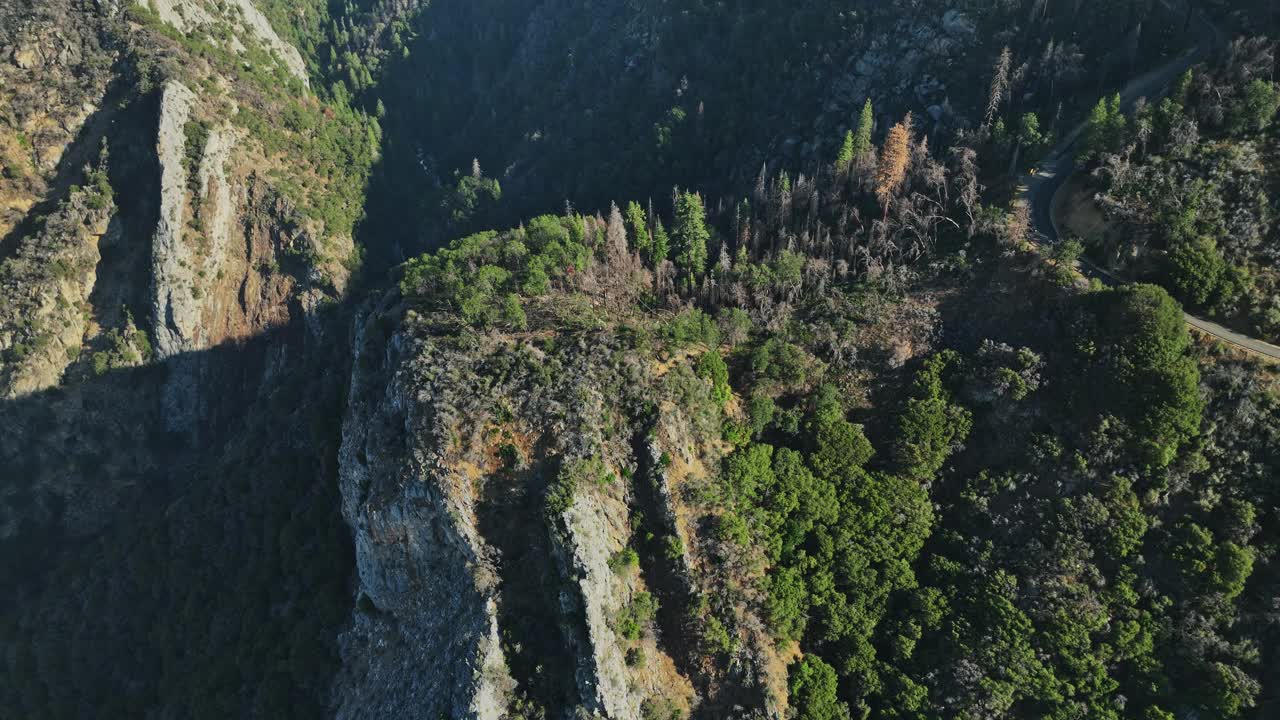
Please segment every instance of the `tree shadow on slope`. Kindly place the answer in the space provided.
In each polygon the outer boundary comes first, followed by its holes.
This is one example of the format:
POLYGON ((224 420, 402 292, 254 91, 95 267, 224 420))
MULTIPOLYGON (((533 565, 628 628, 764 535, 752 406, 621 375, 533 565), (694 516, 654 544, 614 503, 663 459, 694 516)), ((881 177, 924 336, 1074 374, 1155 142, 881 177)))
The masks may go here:
POLYGON ((485 480, 482 502, 477 507, 478 528, 487 545, 495 551, 500 585, 497 606, 499 627, 509 669, 518 686, 521 704, 530 717, 537 717, 537 706, 552 717, 564 715, 577 704, 575 673, 577 657, 563 629, 564 618, 560 594, 566 590, 552 552, 545 502, 546 488, 556 469, 552 461, 543 459, 526 466, 504 469, 485 480))
POLYGON ((0 498, 6 520, 17 521, 18 531, 0 539, 0 574, 8 591, 0 602, 0 637, 9 650, 0 661, 0 705, 23 717, 316 717, 322 713, 338 660, 334 640, 350 609, 351 539, 340 515, 337 476, 345 365, 340 342, 321 347, 299 322, 252 341, 220 346, 147 367, 111 370, 73 385, 0 402, 0 452, 6 472, 0 498), (164 389, 179 369, 189 371, 200 399, 190 432, 173 428, 164 389))

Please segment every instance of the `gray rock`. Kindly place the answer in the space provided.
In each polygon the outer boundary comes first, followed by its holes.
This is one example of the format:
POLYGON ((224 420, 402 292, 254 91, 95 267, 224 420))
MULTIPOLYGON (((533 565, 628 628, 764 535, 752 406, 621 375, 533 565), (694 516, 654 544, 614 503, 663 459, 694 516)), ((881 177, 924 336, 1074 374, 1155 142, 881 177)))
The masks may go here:
POLYGON ((626 603, 625 589, 608 565, 610 554, 622 547, 617 538, 627 536, 625 508, 606 509, 607 500, 590 491, 580 492, 572 507, 565 513, 564 520, 570 534, 569 573, 580 595, 580 602, 586 625, 588 648, 581 658, 578 676, 579 687, 585 706, 603 713, 605 717, 617 720, 639 719, 641 698, 631 692, 622 646, 610 623, 626 603))
POLYGON ((152 242, 152 310, 156 352, 162 359, 197 348, 196 333, 199 321, 198 307, 192 292, 192 282, 196 258, 190 247, 183 243, 186 206, 187 171, 184 163, 186 139, 185 129, 195 98, 194 94, 180 82, 170 81, 163 88, 156 150, 161 170, 160 218, 152 242))
POLYGON ((339 641, 343 664, 332 693, 337 718, 442 717, 496 720, 505 714, 507 696, 513 687, 500 646, 491 572, 485 565, 466 480, 451 475, 445 467, 432 405, 433 387, 421 384, 410 364, 400 362, 414 351, 402 336, 364 348, 370 325, 359 323, 356 346, 378 356, 369 368, 355 363, 340 455, 341 508, 355 540, 358 589, 376 609, 372 613, 358 607, 339 641))

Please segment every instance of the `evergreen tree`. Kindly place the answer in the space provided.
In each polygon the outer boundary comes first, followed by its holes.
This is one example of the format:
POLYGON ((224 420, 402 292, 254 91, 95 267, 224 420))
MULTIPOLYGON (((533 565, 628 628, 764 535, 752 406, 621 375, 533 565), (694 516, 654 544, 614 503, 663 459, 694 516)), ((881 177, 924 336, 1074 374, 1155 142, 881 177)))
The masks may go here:
POLYGON ((1010 174, 1015 174, 1023 149, 1033 149, 1038 146, 1045 140, 1040 130, 1039 117, 1034 113, 1025 113, 1020 120, 1018 131, 1014 139, 1014 151, 1012 156, 1009 170, 1010 174))
POLYGON ((1127 122, 1121 108, 1121 99, 1118 93, 1109 98, 1100 99, 1090 113, 1085 134, 1085 155, 1095 156, 1101 153, 1117 151, 1124 141, 1127 122))
POLYGON ((628 203, 626 214, 626 225, 631 238, 632 245, 646 262, 653 263, 653 240, 649 231, 647 217, 644 209, 639 203, 632 201, 628 203))
POLYGON ((1125 141, 1125 133, 1127 126, 1127 119, 1122 110, 1121 104, 1122 102, 1120 94, 1116 92, 1108 102, 1108 123, 1107 127, 1109 144, 1112 149, 1118 149, 1125 141))
POLYGON ((853 159, 861 160, 872 150, 872 136, 874 128, 874 113, 872 101, 868 98, 865 102, 861 114, 857 130, 853 140, 853 159))
POLYGON ((696 193, 684 192, 677 195, 675 210, 675 225, 673 233, 677 253, 675 263, 690 284, 699 280, 705 271, 708 259, 708 242, 711 237, 706 226, 705 211, 702 198, 696 193))
POLYGON ((1280 109, 1280 92, 1275 83, 1260 79, 1255 79, 1246 86, 1243 98, 1231 112, 1228 125, 1232 133, 1239 134, 1250 132, 1264 132, 1280 109))
POLYGON ((655 268, 668 259, 670 254, 670 238, 660 218, 654 217, 654 230, 652 256, 652 261, 655 268))
POLYGON ((870 151, 872 147, 871 141, 874 124, 874 113, 872 104, 869 98, 863 106, 856 131, 851 130, 847 132, 836 162, 837 172, 846 173, 856 161, 862 161, 870 151))
POLYGON ((815 655, 808 655, 790 668, 789 688, 797 720, 838 720, 848 716, 848 710, 839 700, 837 694, 837 676, 834 668, 815 655))
POLYGON ((1183 105, 1186 103, 1194 77, 1192 69, 1188 69, 1181 75, 1172 88, 1169 95, 1173 102, 1183 105))
POLYGON ((852 130, 847 131, 841 148, 837 156, 835 164, 837 172, 843 174, 847 172, 851 166, 854 156, 854 135, 852 130))
POLYGON ((1169 278, 1179 297, 1192 306, 1202 306, 1209 302, 1217 292, 1226 269, 1226 263, 1212 238, 1203 235, 1177 239, 1171 245, 1168 255, 1169 278))
POLYGON ((1104 146, 1108 117, 1107 100, 1103 98, 1098 101, 1090 112, 1085 133, 1085 152, 1089 155, 1096 155, 1104 146))

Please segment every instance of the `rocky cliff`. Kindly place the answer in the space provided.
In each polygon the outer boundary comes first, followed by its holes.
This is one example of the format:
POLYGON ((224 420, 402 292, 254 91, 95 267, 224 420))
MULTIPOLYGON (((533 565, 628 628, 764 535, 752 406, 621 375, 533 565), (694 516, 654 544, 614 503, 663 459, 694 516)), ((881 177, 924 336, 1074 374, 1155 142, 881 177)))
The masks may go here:
POLYGON ((378 337, 379 326, 370 323, 356 333, 357 346, 362 348, 360 364, 352 378, 350 406, 345 421, 341 456, 343 512, 354 533, 361 602, 342 641, 344 669, 333 694, 339 717, 441 716, 479 718, 501 718, 509 683, 499 639, 495 607, 495 579, 476 525, 470 477, 446 459, 447 431, 435 406, 445 389, 431 381, 432 358, 406 336, 378 337))
POLYGON ((340 113, 308 94, 304 63, 250 3, 86 3, 58 0, 0 7, 0 396, 10 401, 0 414, 6 457, 21 457, 25 482, 1 492, 0 537, 12 538, 21 524, 85 536, 149 486, 171 455, 216 450, 204 444, 228 437, 218 418, 266 378, 289 372, 281 343, 297 342, 297 329, 320 338, 322 308, 342 298, 353 267, 352 229, 364 171, 376 151, 363 116, 344 107, 340 113), (327 148, 364 161, 341 168, 306 144, 322 134, 327 148), (131 414, 149 429, 123 441, 116 421, 131 414), (121 375, 151 365, 149 385, 130 388, 121 375), (263 119, 288 112, 293 121, 289 128, 268 124, 263 119), (35 401, 51 390, 59 393, 59 402, 35 401), (86 467, 100 471, 86 484, 86 467), (239 346, 241 353, 209 351, 239 346))
MULTIPOLYGON (((54 386, 69 372, 82 376, 139 363, 152 356, 162 359, 257 335, 307 315, 324 298, 338 298, 345 287, 352 247, 349 229, 338 229, 298 205, 319 202, 316 190, 280 180, 309 174, 317 158, 280 154, 291 135, 255 124, 256 119, 291 101, 288 91, 265 97, 254 86, 264 68, 250 49, 264 47, 299 81, 307 80, 298 51, 284 44, 256 8, 244 1, 230 6, 158 1, 123 8, 55 1, 27 11, 10 10, 0 40, 0 90, 8 110, 0 119, 1 272, 7 301, 0 322, 0 391, 11 396, 54 386), (204 49, 209 38, 229 38, 229 47, 212 53, 204 49)), ((192 426, 189 417, 174 426, 192 426)))
POLYGON ((734 637, 731 661, 699 640, 715 573, 694 576, 692 566, 707 563, 712 539, 688 519, 695 515, 683 499, 698 482, 723 451, 717 437, 671 402, 672 393, 708 393, 686 353, 661 362, 629 351, 628 340, 609 332, 582 334, 459 335, 391 299, 360 319, 340 470, 344 515, 355 536, 360 601, 342 638, 343 667, 333 698, 341 717, 409 716, 494 717, 559 717, 641 718, 662 708, 696 710, 699 717, 781 712, 775 651, 751 605, 718 609, 734 637), (678 454, 682 459, 669 469, 660 458, 678 454))

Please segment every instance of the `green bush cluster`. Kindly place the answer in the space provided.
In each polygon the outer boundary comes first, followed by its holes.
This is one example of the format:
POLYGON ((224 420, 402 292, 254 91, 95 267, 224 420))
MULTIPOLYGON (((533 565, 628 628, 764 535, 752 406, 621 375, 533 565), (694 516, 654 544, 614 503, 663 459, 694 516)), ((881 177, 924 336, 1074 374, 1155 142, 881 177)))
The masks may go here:
POLYGON ((487 231, 465 237, 434 253, 423 255, 404 264, 400 287, 403 294, 420 302, 443 306, 458 313, 465 324, 483 328, 499 326, 522 330, 527 324, 522 298, 538 297, 567 282, 572 275, 585 269, 592 252, 582 242, 580 220, 575 217, 540 216, 525 227, 502 233, 487 231))
POLYGON ((659 604, 652 594, 645 592, 639 592, 634 595, 628 603, 619 612, 615 625, 619 634, 625 639, 634 641, 639 639, 642 631, 651 623, 656 616, 659 604))

